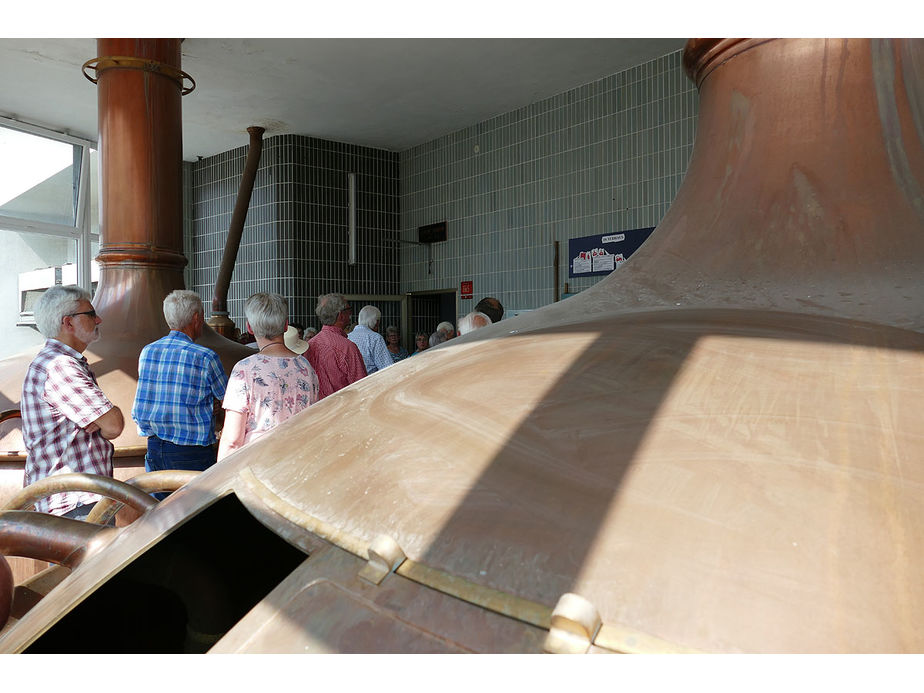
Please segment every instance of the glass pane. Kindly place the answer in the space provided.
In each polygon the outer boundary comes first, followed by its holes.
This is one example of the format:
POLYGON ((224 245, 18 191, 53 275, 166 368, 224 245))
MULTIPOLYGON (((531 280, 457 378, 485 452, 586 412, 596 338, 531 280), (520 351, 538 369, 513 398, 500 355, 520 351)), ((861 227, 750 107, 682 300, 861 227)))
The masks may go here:
POLYGON ((5 250, 0 256, 0 326, 5 337, 0 342, 0 358, 15 354, 30 346, 42 344, 44 339, 33 326, 34 320, 32 312, 34 305, 45 289, 56 284, 76 284, 76 261, 77 244, 75 240, 34 233, 22 233, 0 229, 0 246, 5 250))
MULTIPOLYGON (((90 205, 90 230, 91 235, 99 235, 99 180, 98 155, 97 150, 90 148, 90 190, 91 194, 90 205)), ((98 244, 92 256, 95 258, 98 253, 98 244)))
POLYGON ((75 166, 75 160, 79 163, 80 147, 31 134, 0 127, 0 159, 4 163, 0 170, 0 214, 31 220, 74 226, 76 209, 77 177, 80 168, 75 166))
POLYGON ((99 279, 99 265, 95 259, 99 255, 100 245, 98 240, 91 239, 90 243, 91 251, 90 255, 91 259, 91 285, 90 289, 91 295, 95 296, 96 291, 99 279))

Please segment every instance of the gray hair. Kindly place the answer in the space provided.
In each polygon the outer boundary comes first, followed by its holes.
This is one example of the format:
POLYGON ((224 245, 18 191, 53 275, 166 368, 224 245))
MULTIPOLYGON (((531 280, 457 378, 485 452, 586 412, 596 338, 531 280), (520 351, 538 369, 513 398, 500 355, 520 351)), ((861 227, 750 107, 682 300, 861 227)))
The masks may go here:
POLYGON ((315 312, 322 325, 334 325, 340 312, 346 309, 349 304, 342 294, 334 293, 319 296, 315 312))
POLYGON ((461 318, 458 324, 458 329, 460 336, 485 326, 492 324, 491 318, 483 312, 477 311, 473 311, 461 318))
POLYGON ((452 323, 444 321, 438 324, 436 330, 437 333, 447 333, 450 337, 454 336, 454 328, 452 323))
POLYGON ((286 300, 281 294, 260 292, 250 296, 245 303, 244 312, 251 329, 256 337, 265 338, 277 337, 285 332, 288 318, 288 309, 286 300))
POLYGON ((40 333, 47 338, 57 338, 60 333, 62 322, 64 317, 76 311, 80 302, 84 300, 89 301, 91 297, 88 291, 75 285, 53 286, 46 290, 38 300, 34 308, 35 321, 40 333))
POLYGON ((174 290, 164 299, 163 308, 164 317, 170 329, 180 331, 192 322, 195 313, 203 314, 203 307, 201 297, 193 290, 174 290))
POLYGON ((385 335, 388 336, 392 334, 399 335, 400 337, 400 330, 395 325, 390 325, 385 328, 385 335))
POLYGON ((363 325, 373 330, 381 317, 381 311, 373 305, 366 305, 360 310, 358 318, 358 324, 363 325))

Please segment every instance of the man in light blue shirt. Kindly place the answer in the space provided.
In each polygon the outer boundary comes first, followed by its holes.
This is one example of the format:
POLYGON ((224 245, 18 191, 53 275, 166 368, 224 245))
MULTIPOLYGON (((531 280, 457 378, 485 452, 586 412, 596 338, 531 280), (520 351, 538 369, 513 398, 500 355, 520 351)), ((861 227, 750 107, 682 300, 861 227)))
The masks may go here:
POLYGON ((219 358, 215 352, 194 342, 201 336, 204 325, 202 302, 196 291, 176 290, 166 297, 163 308, 166 321, 171 331, 168 335, 144 347, 139 358, 139 379, 131 414, 140 435, 148 438, 145 471, 168 469, 204 470, 216 462, 214 413, 216 400, 220 403, 224 397, 227 379, 219 358))
POLYGON ((394 363, 383 337, 377 332, 381 316, 380 310, 374 306, 368 305, 362 308, 358 317, 358 324, 347 336, 358 348, 361 354, 368 374, 381 370, 394 363))

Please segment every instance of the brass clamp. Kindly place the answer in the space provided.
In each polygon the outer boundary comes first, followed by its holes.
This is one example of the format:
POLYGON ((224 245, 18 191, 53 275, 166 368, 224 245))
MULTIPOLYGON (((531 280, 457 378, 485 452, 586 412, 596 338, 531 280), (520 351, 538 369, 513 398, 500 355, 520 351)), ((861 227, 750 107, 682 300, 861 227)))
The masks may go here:
POLYGON ((406 559, 406 555, 394 539, 386 535, 380 535, 373 540, 367 549, 368 561, 364 568, 359 572, 359 577, 373 584, 380 584, 385 577, 399 567, 406 559))
POLYGON ((603 623, 598 610, 594 604, 583 596, 572 593, 564 593, 551 613, 549 630, 543 645, 544 652, 556 654, 580 654, 592 651, 607 651, 617 653, 664 653, 676 654, 702 653, 695 649, 680 645, 616 623, 603 623))
POLYGON ((85 77, 94 84, 98 83, 99 75, 103 72, 110 69, 134 69, 161 75, 177 83, 181 90, 181 95, 186 95, 192 92, 196 86, 195 80, 185 71, 155 60, 135 57, 121 56, 106 56, 94 58, 85 62, 82 67, 82 71, 85 77), (88 69, 96 72, 95 78, 87 73, 88 69), (190 86, 184 86, 184 80, 190 81, 190 86))
POLYGON ((597 610, 589 600, 577 594, 565 593, 559 600, 552 613, 550 627, 543 649, 549 653, 572 654, 582 654, 587 652, 594 641, 602 625, 602 620, 597 610))

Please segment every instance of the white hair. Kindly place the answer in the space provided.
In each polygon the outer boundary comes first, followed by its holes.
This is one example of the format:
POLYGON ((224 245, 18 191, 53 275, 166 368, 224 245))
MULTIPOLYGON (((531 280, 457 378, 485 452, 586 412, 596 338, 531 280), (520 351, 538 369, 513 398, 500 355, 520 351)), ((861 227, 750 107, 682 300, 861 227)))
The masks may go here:
POLYGON ((75 285, 53 286, 46 290, 38 300, 34 308, 35 321, 40 333, 47 338, 57 338, 60 333, 63 318, 77 310, 80 302, 84 300, 89 301, 91 297, 88 291, 75 285))
POLYGON ((272 338, 282 334, 286 331, 286 326, 288 318, 288 309, 286 299, 277 293, 266 293, 262 292, 250 296, 245 303, 243 311, 255 337, 266 338, 272 338))
POLYGON ((459 320, 458 326, 459 336, 463 335, 480 328, 492 324, 491 318, 483 312, 477 311, 472 311, 459 320))
POLYGON ((180 331, 192 322, 193 317, 197 313, 203 314, 203 307, 201 297, 193 290, 174 290, 164 299, 163 308, 164 316, 168 326, 172 330, 180 331))
POLYGON ((363 325, 373 330, 381 317, 381 311, 373 305, 365 305, 360 311, 358 317, 358 324, 363 325))
POLYGON ((447 333, 450 337, 454 335, 454 328, 452 323, 444 321, 438 324, 436 330, 437 333, 447 333))

